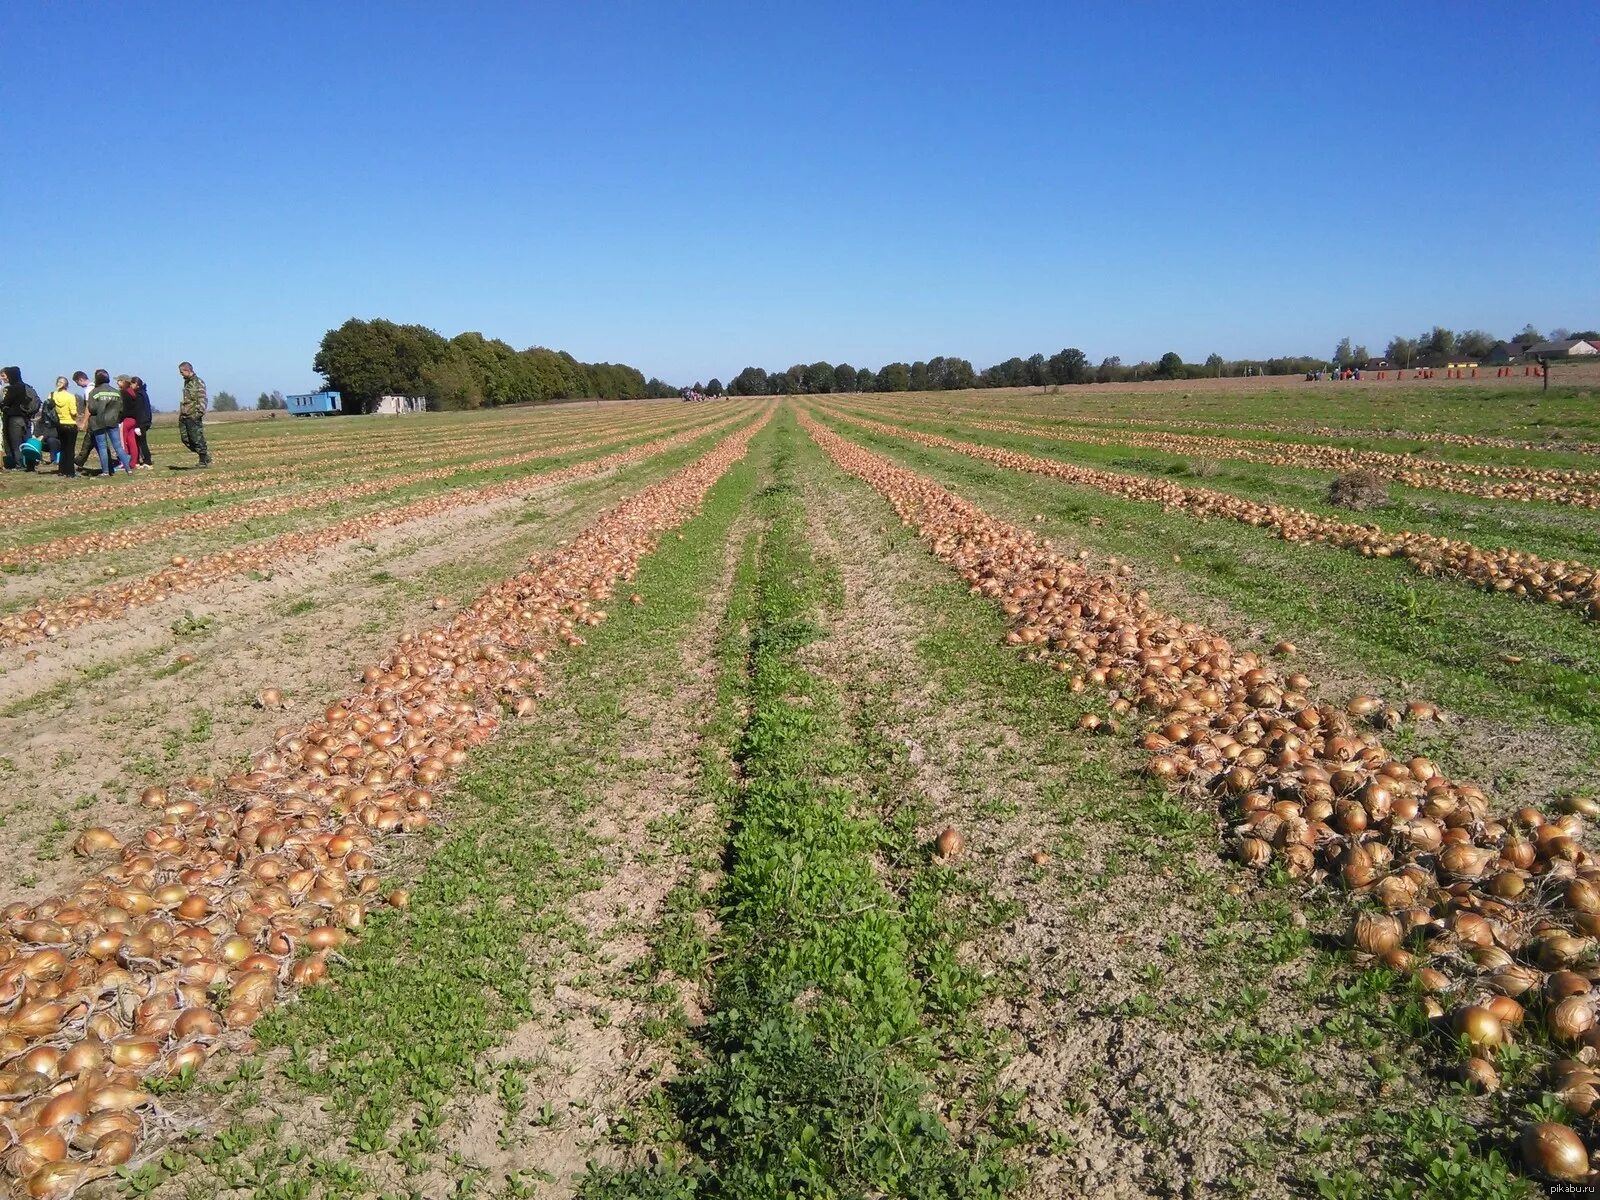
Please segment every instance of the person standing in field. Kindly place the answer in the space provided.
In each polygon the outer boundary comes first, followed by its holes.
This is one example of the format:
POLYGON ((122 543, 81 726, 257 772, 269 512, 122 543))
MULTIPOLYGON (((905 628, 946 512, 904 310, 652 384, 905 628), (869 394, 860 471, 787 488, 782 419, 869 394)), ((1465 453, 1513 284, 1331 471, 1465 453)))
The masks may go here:
POLYGON ((60 449, 60 442, 57 410, 53 402, 47 397, 41 404, 34 426, 34 436, 39 440, 41 452, 40 462, 54 464, 60 449))
POLYGON ((149 430, 153 423, 153 409, 147 388, 141 377, 135 375, 131 381, 134 390, 135 404, 134 410, 138 443, 138 451, 135 457, 136 465, 148 468, 154 467, 149 445, 149 430))
POLYGON ((78 396, 68 388, 67 377, 57 377, 55 389, 47 399, 47 404, 55 409, 59 451, 57 461, 59 476, 73 479, 76 475, 74 456, 78 439, 78 396))
MULTIPOLYGON (((0 413, 3 417, 4 470, 23 469, 22 444, 30 437, 32 421, 38 415, 41 405, 35 390, 23 381, 20 368, 15 365, 0 369, 0 377, 4 382, 3 398, 0 398, 0 413)), ((35 466, 28 466, 26 470, 33 471, 35 466)))
POLYGON ((115 381, 122 398, 122 415, 118 431, 128 458, 136 467, 140 461, 137 431, 137 399, 131 376, 117 376, 115 381))
POLYGON ((73 374, 73 383, 78 393, 77 416, 76 423, 80 438, 75 461, 75 471, 82 471, 93 448, 93 440, 88 431, 89 410, 88 398, 94 388, 86 372, 80 370, 73 374))
POLYGON ((212 465, 203 428, 203 419, 208 406, 208 399, 205 383, 195 372, 191 363, 185 362, 179 364, 179 373, 183 380, 179 411, 180 436, 185 447, 199 455, 199 466, 206 469, 212 465))
POLYGON ((95 372, 95 385, 89 396, 89 431, 101 463, 102 477, 114 475, 116 462, 120 462, 127 474, 132 475, 132 467, 120 436, 120 426, 122 418, 122 395, 119 389, 111 384, 109 372, 101 368, 95 372))

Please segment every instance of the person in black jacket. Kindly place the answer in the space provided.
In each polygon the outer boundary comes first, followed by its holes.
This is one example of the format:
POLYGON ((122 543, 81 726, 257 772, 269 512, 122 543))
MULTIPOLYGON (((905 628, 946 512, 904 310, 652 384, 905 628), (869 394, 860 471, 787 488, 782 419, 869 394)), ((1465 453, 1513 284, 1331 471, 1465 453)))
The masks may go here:
POLYGON ((3 395, 0 399, 0 413, 3 417, 4 470, 22 469, 21 445, 30 436, 32 419, 38 414, 40 404, 37 394, 31 386, 24 383, 20 367, 10 366, 0 370, 5 385, 3 395))
POLYGON ((153 409, 146 385, 141 377, 135 376, 131 380, 133 396, 133 413, 136 423, 137 448, 138 452, 136 466, 153 467, 153 461, 150 453, 148 432, 153 422, 153 409))

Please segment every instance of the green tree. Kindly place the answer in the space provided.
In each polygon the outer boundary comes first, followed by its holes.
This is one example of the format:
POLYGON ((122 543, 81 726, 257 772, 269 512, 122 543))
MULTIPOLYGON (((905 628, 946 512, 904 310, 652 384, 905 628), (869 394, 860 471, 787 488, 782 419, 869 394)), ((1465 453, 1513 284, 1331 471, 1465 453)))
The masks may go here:
POLYGON ((1444 327, 1434 326, 1431 331, 1419 339, 1421 351, 1438 355, 1448 356, 1457 353, 1457 339, 1454 332, 1444 327))
POLYGON ((239 400, 231 392, 221 391, 213 398, 211 406, 214 412, 236 412, 240 410, 239 400))
POLYGON ((706 394, 715 396, 719 396, 723 394, 724 389, 720 379, 716 377, 712 377, 706 386, 706 394))
POLYGON ((1205 367, 1208 375, 1213 375, 1219 377, 1223 374, 1225 364, 1220 354, 1212 353, 1207 358, 1205 362, 1205 367))
POLYGON ((1521 332, 1512 340, 1527 345, 1535 344, 1546 339, 1533 324, 1529 323, 1523 327, 1521 332))
POLYGON ((1417 339, 1408 338, 1402 335, 1397 335, 1388 342, 1384 356, 1391 363, 1401 368, 1409 367, 1413 359, 1417 356, 1419 349, 1419 343, 1417 339))
POLYGON ((1126 370, 1123 366, 1120 356, 1109 356, 1103 359, 1096 371, 1096 383, 1121 382, 1125 377, 1126 370))
POLYGON ((805 368, 804 379, 806 392, 824 395, 835 391, 837 386, 836 370, 832 365, 824 361, 818 361, 805 368))
POLYGON ((738 396, 760 396, 767 395, 771 392, 768 374, 764 369, 757 367, 746 367, 734 377, 729 386, 730 394, 738 396))
POLYGON ((1349 337, 1343 337, 1338 343, 1332 357, 1333 364, 1337 367, 1345 367, 1351 365, 1354 361, 1354 354, 1349 337))
POLYGON ((880 389, 876 373, 871 368, 862 368, 857 370, 856 379, 856 387, 859 392, 872 392, 880 389))
MULTIPOLYGON (((260 411, 287 410, 287 402, 283 395, 280 391, 275 390, 269 393, 263 392, 258 396, 255 407, 260 411)), ((233 401, 237 406, 237 399, 233 401)))
POLYGON ((877 390, 881 392, 902 392, 910 390, 911 382, 911 368, 901 361, 885 365, 877 372, 877 390))
POLYGON ((847 363, 841 363, 833 368, 835 389, 839 392, 855 392, 858 387, 858 374, 855 368, 847 363))
POLYGON ((1170 351, 1162 355, 1154 371, 1153 377, 1163 379, 1176 379, 1184 376, 1184 362, 1176 352, 1170 351))
POLYGON ((970 389, 977 385, 977 374, 969 361, 959 357, 950 356, 941 358, 939 371, 935 381, 935 386, 943 390, 970 389))
POLYGON ((1482 330, 1468 330, 1459 335, 1457 341, 1457 352, 1466 358, 1479 359, 1487 356, 1498 340, 1491 334, 1482 330))
POLYGON ((1081 349, 1069 347, 1050 357, 1047 363, 1047 373, 1050 382, 1057 384, 1077 384, 1086 382, 1090 374, 1090 366, 1086 355, 1081 349))
POLYGON ((910 366, 908 382, 909 390, 921 392, 931 390, 932 386, 928 362, 918 360, 910 366))
POLYGON ((1048 381, 1048 372, 1045 357, 1040 353, 1035 353, 1026 360, 1026 366, 1025 381, 1028 386, 1044 386, 1048 381))

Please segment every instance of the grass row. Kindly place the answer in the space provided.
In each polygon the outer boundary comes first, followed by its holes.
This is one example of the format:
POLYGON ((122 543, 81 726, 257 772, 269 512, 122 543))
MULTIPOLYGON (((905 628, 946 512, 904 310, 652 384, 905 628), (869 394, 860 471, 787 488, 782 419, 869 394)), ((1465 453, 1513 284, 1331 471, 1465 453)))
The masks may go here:
POLYGON ((1256 464, 1128 446, 1107 446, 1073 440, 1070 431, 1054 438, 982 429, 956 421, 895 416, 892 422, 919 430, 1093 468, 1139 475, 1169 476, 1179 483, 1233 494, 1252 501, 1295 507, 1343 521, 1374 522, 1387 530, 1415 530, 1491 548, 1506 545, 1548 558, 1600 562, 1600 515, 1593 510, 1553 504, 1481 498, 1392 484, 1390 504, 1358 514, 1328 504, 1328 486, 1336 472, 1256 464))
POLYGON ((907 806, 895 820, 880 820, 859 781, 876 773, 872 760, 885 752, 854 731, 836 688, 806 665, 806 648, 824 635, 821 618, 839 594, 828 568, 806 545, 805 510, 794 484, 796 427, 786 412, 776 422, 772 482, 755 499, 756 530, 743 554, 725 628, 721 711, 744 713, 729 770, 706 776, 732 820, 725 879, 714 902, 720 929, 710 946, 712 1013, 696 1039, 689 1072, 665 1093, 680 1150, 626 1172, 595 1171, 582 1191, 587 1198, 856 1196, 983 1197, 1002 1195, 1017 1178, 1004 1153, 1007 1130, 991 1130, 963 1144, 942 1123, 927 1083, 941 1056, 940 1030, 977 999, 978 983, 955 961, 959 934, 943 904, 951 873, 929 862, 907 806))
MULTIPOLYGON (((1269 388, 1212 386, 1196 381, 1195 387, 1144 391, 1136 385, 1087 391, 1067 386, 1050 395, 1037 388, 954 394, 960 406, 1008 416, 1043 414, 1065 421, 1075 416, 1148 418, 1157 414, 1162 421, 1203 421, 1248 429, 1253 426, 1319 426, 1363 430, 1388 430, 1504 436, 1533 441, 1600 441, 1600 417, 1595 408, 1596 385, 1588 380, 1563 379, 1559 367, 1548 392, 1531 385, 1459 387, 1372 381, 1350 386, 1290 379, 1269 388)), ((931 404, 950 404, 952 393, 925 394, 931 404)), ((895 399, 915 404, 922 398, 906 395, 895 399)), ((1374 448, 1393 448, 1380 442, 1374 448)))
MULTIPOLYGON (((1342 422, 1309 414, 1284 425, 1272 406, 1264 406, 1258 415, 1261 425, 1245 422, 1227 423, 1211 415, 1182 417, 1167 413, 1163 403, 1128 408, 1128 431, 1141 434, 1220 435, 1272 448, 1297 445, 1324 446, 1405 454, 1462 465, 1513 465, 1594 470, 1597 462, 1594 454, 1561 450, 1561 440, 1550 440, 1548 449, 1513 449, 1504 447, 1460 445, 1395 434, 1370 436, 1315 432, 1321 426, 1333 430, 1342 422), (1205 426, 1189 425, 1186 421, 1203 421, 1205 426)), ((1043 427, 1066 441, 1084 435, 1115 438, 1119 430, 1115 417, 1102 410, 1067 411, 1056 396, 1039 398, 1005 407, 943 403, 926 406, 896 404, 884 407, 900 414, 942 418, 948 420, 1015 420, 1043 427)), ((1504 428, 1479 431, 1537 443, 1542 436, 1534 430, 1508 433, 1504 428)), ((1400 422, 1389 418, 1371 428, 1375 435, 1386 426, 1399 428, 1400 422)), ((1573 393, 1572 400, 1592 403, 1592 393, 1573 393)), ((1412 425, 1413 432, 1428 432, 1412 425)))

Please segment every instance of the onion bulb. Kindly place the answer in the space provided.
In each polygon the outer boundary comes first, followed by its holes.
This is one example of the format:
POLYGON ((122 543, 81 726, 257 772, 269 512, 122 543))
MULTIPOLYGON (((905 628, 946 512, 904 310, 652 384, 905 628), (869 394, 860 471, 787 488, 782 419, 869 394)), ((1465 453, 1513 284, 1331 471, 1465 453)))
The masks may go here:
POLYGON ((1552 1122, 1539 1122, 1525 1126, 1519 1138, 1519 1148, 1524 1162, 1540 1177, 1554 1181, 1575 1181, 1583 1179, 1589 1172, 1589 1158, 1583 1142, 1568 1126, 1552 1122))

